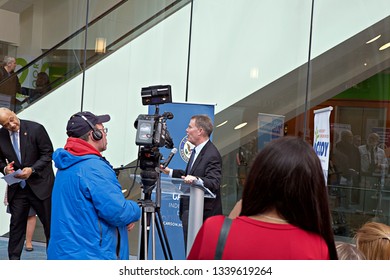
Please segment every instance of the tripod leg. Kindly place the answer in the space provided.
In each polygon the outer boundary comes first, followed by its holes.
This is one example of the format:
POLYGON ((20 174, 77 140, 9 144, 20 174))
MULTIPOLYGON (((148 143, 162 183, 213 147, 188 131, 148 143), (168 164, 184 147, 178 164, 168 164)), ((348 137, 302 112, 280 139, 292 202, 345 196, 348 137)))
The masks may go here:
POLYGON ((148 212, 149 208, 142 205, 141 208, 141 221, 140 228, 139 255, 139 259, 142 260, 147 260, 148 258, 148 251, 150 228, 150 220, 151 222, 150 215, 152 213, 148 212))
POLYGON ((156 249, 155 238, 155 226, 156 228, 155 219, 155 214, 153 211, 151 214, 151 221, 150 219, 152 226, 150 228, 152 231, 152 259, 155 260, 156 258, 155 247, 156 249))
POLYGON ((163 240, 161 230, 160 224, 160 220, 157 219, 158 218, 158 214, 156 217, 156 221, 155 220, 156 227, 158 234, 161 246, 164 256, 165 260, 169 259, 168 258, 166 250, 166 247, 165 240, 163 240))
POLYGON ((156 210, 157 214, 156 219, 158 216, 158 219, 157 228, 162 247, 164 254, 165 259, 167 260, 167 256, 166 252, 168 252, 169 258, 169 260, 173 260, 173 259, 170 247, 167 236, 162 219, 160 208, 157 208, 156 210), (161 231, 164 234, 162 235, 161 236, 161 231))
POLYGON ((143 214, 143 233, 142 231, 143 237, 144 250, 143 252, 144 256, 144 260, 147 260, 148 258, 148 228, 149 226, 148 221, 147 212, 144 211, 143 214))
POLYGON ((157 206, 149 200, 144 201, 141 207, 142 211, 141 227, 140 232, 140 242, 139 259, 148 260, 148 249, 150 233, 152 234, 152 249, 152 257, 154 261, 156 258, 156 252, 155 231, 157 230, 158 235, 164 255, 166 260, 171 260, 173 259, 165 229, 162 220, 162 218, 159 207, 155 207, 157 206), (168 249, 168 255, 166 254, 168 249))

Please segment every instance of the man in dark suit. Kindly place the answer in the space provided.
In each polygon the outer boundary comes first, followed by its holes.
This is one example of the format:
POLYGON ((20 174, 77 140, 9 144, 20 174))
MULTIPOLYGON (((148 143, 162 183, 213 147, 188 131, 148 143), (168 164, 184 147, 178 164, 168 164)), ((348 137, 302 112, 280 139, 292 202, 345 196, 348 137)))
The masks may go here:
MULTIPOLYGON (((203 221, 212 216, 222 214, 222 207, 220 189, 222 162, 221 155, 215 146, 210 140, 210 136, 213 130, 213 125, 211 119, 206 115, 196 115, 192 117, 186 130, 188 143, 189 142, 195 146, 192 150, 191 156, 187 165, 186 170, 181 170, 166 168, 162 170, 164 173, 176 178, 182 178, 186 184, 192 184, 203 185, 216 195, 215 199, 209 198, 205 198, 204 207, 203 221)), ((187 245, 187 238, 189 206, 189 196, 182 196, 180 200, 180 217, 182 221, 185 245, 187 245)))
POLYGON ((30 206, 34 208, 39 218, 43 225, 47 242, 49 241, 50 233, 51 196, 54 180, 54 174, 52 166, 52 158, 53 148, 52 143, 44 127, 40 124, 32 121, 24 120, 20 120, 15 113, 7 108, 0 108, 0 123, 2 127, 0 130, 0 171, 6 175, 14 172, 20 169, 22 173, 14 176, 23 180, 21 182, 13 184, 8 187, 7 195, 11 217, 8 249, 9 259, 20 260, 26 233, 26 227, 30 206))

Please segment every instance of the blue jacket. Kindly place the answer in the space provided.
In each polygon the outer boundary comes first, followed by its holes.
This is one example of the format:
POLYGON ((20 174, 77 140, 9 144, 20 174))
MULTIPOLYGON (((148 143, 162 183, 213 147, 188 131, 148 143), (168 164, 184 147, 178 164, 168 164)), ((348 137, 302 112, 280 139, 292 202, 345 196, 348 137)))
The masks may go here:
POLYGON ((125 226, 140 219, 140 208, 136 202, 124 198, 121 188, 114 171, 108 161, 98 155, 90 154, 79 156, 74 155, 64 149, 60 148, 53 153, 53 159, 58 169, 54 185, 52 198, 51 235, 47 252, 48 259, 54 260, 59 259, 129 259, 128 233, 125 226))

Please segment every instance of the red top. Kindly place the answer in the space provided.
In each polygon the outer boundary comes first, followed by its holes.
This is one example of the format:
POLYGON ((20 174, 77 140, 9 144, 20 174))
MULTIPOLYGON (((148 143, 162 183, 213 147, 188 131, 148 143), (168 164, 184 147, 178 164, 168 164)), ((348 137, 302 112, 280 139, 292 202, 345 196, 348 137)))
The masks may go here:
POLYGON ((99 151, 86 141, 78 138, 70 137, 69 137, 64 147, 64 149, 71 153, 73 155, 80 156, 94 154, 100 157, 102 157, 101 153, 99 151))
MULTIPOLYGON (((233 220, 231 226, 225 245, 222 259, 229 260, 287 260, 291 259, 302 260, 329 260, 329 255, 328 248, 324 240, 319 235, 308 232, 290 224, 276 224, 252 219, 244 216, 240 216, 233 220)), ((197 235, 187 259, 192 260, 210 260, 214 258, 217 242, 224 218, 225 217, 221 215, 208 218, 202 226, 197 235)))

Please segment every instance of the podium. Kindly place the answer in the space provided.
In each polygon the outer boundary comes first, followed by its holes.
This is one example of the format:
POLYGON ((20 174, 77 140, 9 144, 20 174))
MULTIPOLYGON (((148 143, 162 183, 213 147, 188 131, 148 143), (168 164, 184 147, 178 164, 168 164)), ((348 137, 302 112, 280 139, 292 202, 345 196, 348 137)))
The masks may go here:
MULTIPOLYGON (((211 198, 215 199, 216 196, 209 189, 199 185, 192 185, 184 183, 183 179, 177 178, 172 178, 164 176, 161 176, 161 193, 168 194, 184 196, 189 196, 189 207, 188 228, 187 245, 187 249, 186 256, 187 256, 192 246, 196 236, 203 222, 203 218, 204 198, 211 198)), ((142 180, 140 176, 136 174, 135 178, 136 182, 142 186, 142 180)), ((154 187, 153 192, 156 192, 156 187, 154 187)), ((133 179, 135 177, 132 175, 129 176, 133 179)))
POLYGON ((183 179, 175 178, 161 178, 161 191, 167 193, 165 192, 175 189, 179 192, 175 192, 183 196, 190 196, 189 209, 188 228, 187 245, 187 249, 186 256, 187 256, 192 246, 196 236, 199 230, 203 223, 203 218, 204 198, 211 198, 215 199, 217 197, 209 189, 203 186, 194 184, 192 185, 184 183, 183 179))

